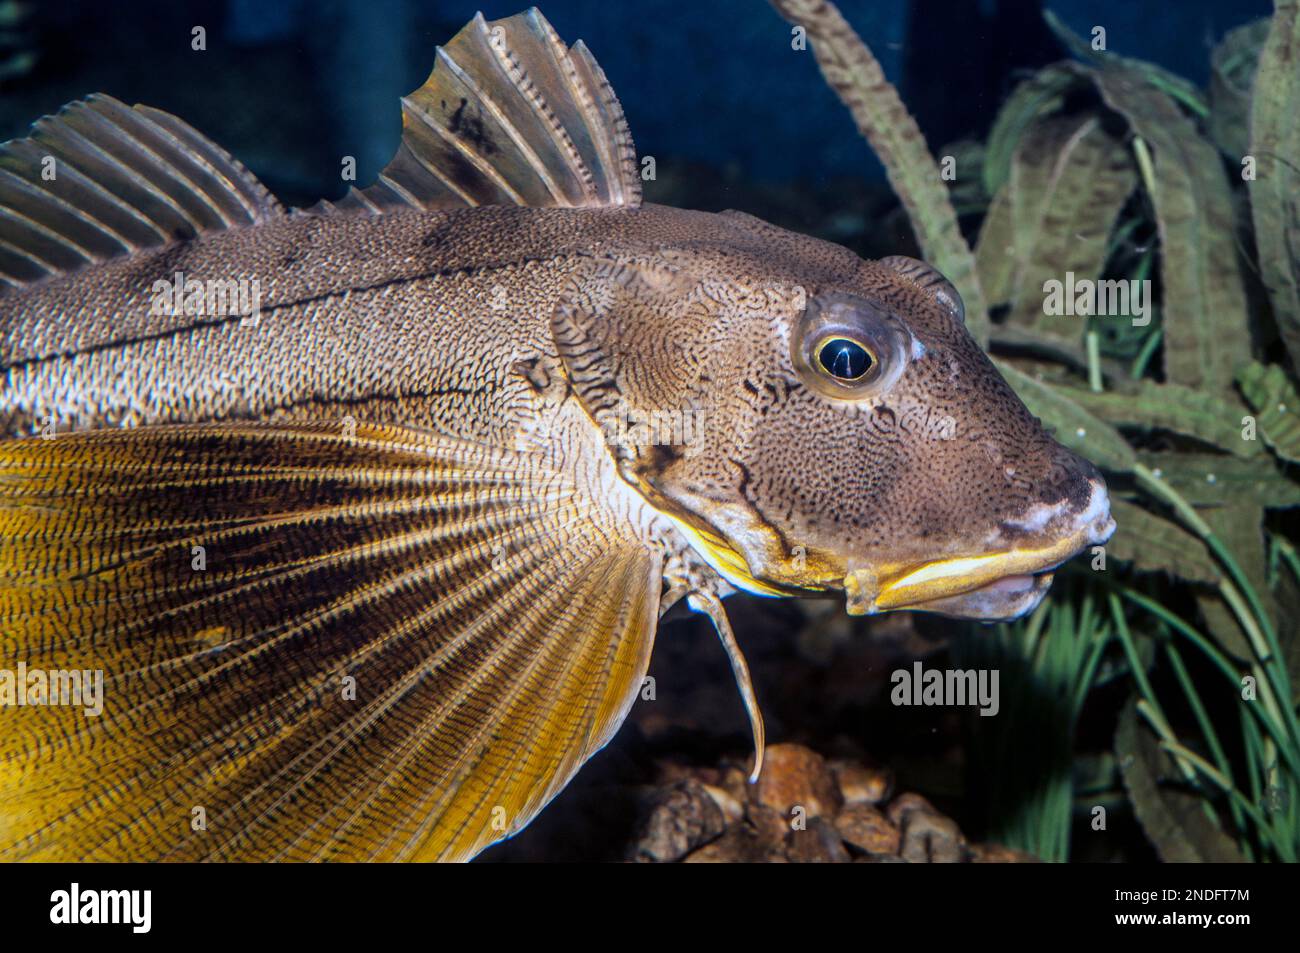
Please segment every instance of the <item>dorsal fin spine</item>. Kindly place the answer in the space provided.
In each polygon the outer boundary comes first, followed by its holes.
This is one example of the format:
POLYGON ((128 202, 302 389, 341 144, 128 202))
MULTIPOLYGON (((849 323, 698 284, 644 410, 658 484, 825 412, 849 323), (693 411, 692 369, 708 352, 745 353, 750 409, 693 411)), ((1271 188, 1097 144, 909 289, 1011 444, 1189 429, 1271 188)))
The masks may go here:
MULTIPOLYGON (((596 145, 607 157, 611 172, 621 171, 622 175, 610 174, 610 188, 618 191, 622 205, 640 206, 642 197, 636 163, 635 148, 620 104, 604 72, 583 41, 579 40, 571 49, 577 56, 577 62, 590 73, 593 86, 603 98, 601 105, 603 113, 616 119, 612 127, 601 115, 597 128, 604 134, 596 137, 596 145)), ((588 97, 587 101, 594 110, 597 105, 588 97)))
MULTIPOLYGON (((498 68, 512 87, 532 105, 536 113, 541 114, 543 102, 506 46, 500 35, 489 29, 480 12, 475 17, 483 38, 498 68)), ((509 119, 491 96, 483 92, 480 85, 474 82, 462 72, 461 79, 483 96, 483 102, 493 113, 520 152, 529 159, 531 168, 556 202, 561 204, 567 202, 567 197, 549 173, 540 157, 525 137, 509 119)), ((544 126, 554 135, 551 123, 543 122, 544 126)))
POLYGON ((232 157, 224 155, 209 141, 172 115, 151 107, 137 105, 136 109, 158 127, 175 146, 183 147, 196 163, 200 164, 208 174, 226 186, 229 195, 237 201, 248 219, 256 219, 268 201, 275 202, 268 190, 249 174, 244 166, 232 157), (224 161, 244 174, 231 177, 220 167, 224 161))
MULTIPOLYGON (((573 140, 556 115, 553 108, 539 92, 535 84, 503 41, 493 37, 493 46, 497 51, 503 66, 519 91, 532 105, 535 112, 541 118, 557 149, 568 161, 570 169, 578 179, 585 201, 594 202, 598 197, 594 185, 594 177, 584 162, 573 140)), ((567 51, 548 22, 533 7, 528 13, 530 21, 542 36, 542 45, 554 69, 564 76, 571 93, 574 89, 574 73, 567 60, 567 51)), ((553 187, 551 192, 559 199, 565 198, 553 187)))
MULTIPOLYGON (((363 204, 367 211, 375 215, 381 214, 382 210, 376 203, 372 201, 360 190, 353 188, 348 192, 355 200, 363 204)), ((396 183, 382 175, 380 181, 388 188, 402 196, 403 201, 412 201, 412 197, 396 183)))
MULTIPOLYGON (((69 178, 98 195, 101 199, 117 208, 161 239, 168 237, 148 217, 140 213, 135 207, 104 187, 100 183, 77 167, 74 160, 68 158, 68 150, 60 147, 59 139, 67 139, 74 131, 68 129, 63 136, 43 138, 44 151, 59 160, 59 174, 69 178)), ((123 245, 126 253, 133 253, 141 247, 138 243, 131 241, 114 228, 108 228, 101 218, 79 209, 83 220, 117 238, 123 245)), ((22 151, 39 152, 31 139, 13 143, 15 153, 22 151)), ((50 201, 70 205, 57 195, 50 194, 50 201)), ((35 127, 38 133, 43 131, 44 120, 35 127)), ((80 141, 90 147, 83 136, 76 134, 80 141)), ((40 156, 34 155, 29 157, 35 162, 40 156)))
POLYGON ((131 108, 107 95, 97 94, 64 106, 57 114, 37 120, 29 137, 0 144, 0 204, 5 231, 0 246, 0 287, 20 287, 126 254, 155 249, 208 232, 262 222, 284 214, 278 203, 248 171, 225 152, 175 117, 144 107, 131 108))
MULTIPOLYGON (((457 137, 448 135, 445 129, 421 112, 420 116, 436 133, 460 152, 499 188, 518 204, 526 204, 520 194, 491 163, 487 162, 478 152, 470 148, 457 137)), ((488 109, 518 146, 520 137, 496 105, 442 47, 437 48, 438 61, 448 67, 467 88, 479 96, 479 103, 488 109)), ((413 149, 416 159, 421 159, 421 165, 430 168, 413 149)), ((414 103, 410 97, 405 97, 402 104, 414 103)))
MULTIPOLYGON (((476 201, 466 193, 452 180, 446 176, 433 164, 428 162, 413 150, 406 149, 413 161, 435 178, 447 189, 460 197, 466 205, 478 205, 476 201)), ((421 199, 393 178, 381 173, 381 179, 406 202, 417 208, 421 199)), ((435 124, 425 123, 430 126, 434 134, 446 139, 445 135, 435 124)), ((421 122, 425 121, 421 116, 421 122)))
MULTIPOLYGON (((102 233, 105 237, 118 244, 121 253, 130 254, 136 250, 136 246, 113 227, 58 196, 43 193, 31 183, 6 169, 0 169, 0 173, 16 187, 36 197, 46 196, 63 211, 102 233)), ((63 169, 63 174, 70 176, 84 187, 100 194, 108 200, 117 201, 121 208, 135 215, 134 210, 122 203, 92 180, 81 174, 74 166, 63 169)), ((72 244, 71 239, 63 239, 72 244)))
MULTIPOLYGON (((50 240, 64 245, 81 256, 87 261, 94 260, 90 250, 78 243, 62 236, 48 225, 25 214, 19 209, 11 207, 0 207, 0 214, 18 222, 20 226, 40 233, 50 240)), ((17 189, 39 199, 43 194, 30 183, 6 169, 0 169, 0 174, 17 189)), ((79 218, 84 218, 66 207, 60 210, 79 218)), ((30 255, 23 253, 30 260, 37 260, 30 255)))
MULTIPOLYGON (((173 201, 150 183, 143 181, 135 171, 126 166, 113 156, 97 146, 89 139, 70 127, 61 138, 75 139, 80 146, 98 157, 99 161, 115 167, 130 178, 136 186, 150 193, 157 200, 161 201, 178 213, 173 201)), ((167 238, 166 232, 158 227, 157 223, 144 216, 139 217, 161 238, 167 238)))
MULTIPOLYGON (((202 231, 202 224, 171 195, 127 162, 73 129, 73 132, 98 151, 105 159, 126 172, 141 186, 166 204, 196 231, 202 231)), ((138 142, 139 147, 147 153, 149 157, 157 163, 159 173, 174 182, 178 181, 179 170, 156 154, 146 143, 138 142)), ((95 109, 86 113, 87 118, 108 136, 116 136, 117 128, 95 109)), ((181 183, 193 188, 193 184, 186 180, 181 183)), ((210 206, 208 202, 199 195, 199 200, 210 206)), ((123 110, 129 114, 130 110, 123 106, 123 110)))
MULTIPOLYGON (((359 211, 374 215, 398 208, 430 209, 501 202, 551 207, 638 206, 642 200, 634 148, 621 107, 600 67, 581 40, 569 48, 536 9, 489 24, 480 14, 437 55, 437 66, 424 85, 403 100, 403 145, 372 187, 352 190, 336 205, 322 202, 310 212, 359 211)), ((208 232, 259 224, 285 213, 276 200, 237 160, 176 117, 145 106, 132 107, 97 93, 37 122, 28 138, 0 144, 0 222, 9 223, 0 240, 0 292, 116 257, 149 251, 208 232), (58 165, 57 178, 42 173, 51 159, 58 165)))
POLYGON ((435 67, 423 85, 403 99, 403 142, 374 185, 312 210, 318 214, 362 212, 368 214, 409 207, 428 209, 494 204, 534 205, 540 207, 636 207, 641 201, 633 144, 621 108, 602 70, 581 41, 568 48, 535 8, 523 14, 489 23, 479 14, 436 54, 435 67))
MULTIPOLYGON (((41 238, 56 245, 60 245, 69 251, 87 261, 84 249, 60 240, 60 236, 47 226, 12 208, 0 208, 0 215, 14 222, 20 227, 34 233, 41 238)), ((59 262, 42 256, 36 249, 21 249, 17 250, 29 261, 47 268, 59 268, 64 267, 59 262)))
MULTIPOLYGON (((14 245, 0 237, 0 252, 5 252, 16 257, 28 262, 34 267, 43 271, 48 270, 48 263, 42 261, 35 258, 26 250, 14 245)), ((0 254, 0 258, 4 257, 0 254)))

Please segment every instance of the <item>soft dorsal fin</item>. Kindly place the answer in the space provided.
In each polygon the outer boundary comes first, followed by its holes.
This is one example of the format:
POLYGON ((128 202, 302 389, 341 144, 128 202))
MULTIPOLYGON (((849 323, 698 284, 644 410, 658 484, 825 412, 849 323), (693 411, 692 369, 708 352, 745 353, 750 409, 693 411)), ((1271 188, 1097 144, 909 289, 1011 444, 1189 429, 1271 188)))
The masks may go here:
POLYGON ((36 122, 30 137, 0 144, 0 287, 20 286, 93 263, 195 237, 204 232, 255 224, 284 213, 280 205, 242 164, 175 116, 145 106, 128 107, 110 96, 96 93, 36 122))
POLYGON ((619 103, 599 65, 581 41, 568 49, 539 11, 535 7, 524 13, 489 23, 479 14, 436 54, 436 65, 425 84, 402 100, 403 130, 401 146, 374 186, 352 191, 336 204, 322 203, 317 210, 378 213, 393 208, 441 208, 486 205, 522 205, 538 207, 640 206, 641 196, 632 140, 619 103))

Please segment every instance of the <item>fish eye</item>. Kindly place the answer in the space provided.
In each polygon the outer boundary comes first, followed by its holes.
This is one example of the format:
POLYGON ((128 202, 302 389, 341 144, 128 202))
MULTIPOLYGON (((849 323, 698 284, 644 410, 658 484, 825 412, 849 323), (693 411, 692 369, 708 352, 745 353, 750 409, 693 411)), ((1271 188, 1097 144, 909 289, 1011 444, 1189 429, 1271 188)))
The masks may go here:
POLYGON ((916 351, 911 333, 902 319, 891 311, 867 299, 847 293, 831 292, 812 297, 796 323, 791 339, 791 357, 796 370, 805 384, 823 396, 839 400, 858 401, 872 398, 890 389, 902 374, 916 351))
POLYGON ((861 380, 876 362, 868 349, 861 344, 849 338, 836 336, 827 338, 816 347, 816 357, 818 364, 828 373, 840 381, 853 382, 861 380))

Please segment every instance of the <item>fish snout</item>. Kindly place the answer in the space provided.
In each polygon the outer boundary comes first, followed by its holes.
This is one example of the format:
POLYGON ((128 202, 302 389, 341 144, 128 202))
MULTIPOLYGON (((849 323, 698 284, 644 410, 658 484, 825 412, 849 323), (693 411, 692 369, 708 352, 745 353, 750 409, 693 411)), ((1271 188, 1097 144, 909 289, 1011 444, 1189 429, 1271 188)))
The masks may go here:
POLYGON ((1113 533, 1116 525, 1111 515, 1108 490, 1104 477, 1094 464, 1063 447, 1056 445, 1044 477, 1036 488, 1035 502, 1018 514, 1002 521, 996 534, 1007 541, 1036 542, 1040 545, 1057 545, 1068 540, 1076 542, 1076 552, 1089 546, 1104 544, 1113 533))
POLYGON ((895 578, 880 579, 866 570, 851 570, 845 578, 846 604, 851 615, 901 608, 920 609, 958 617, 989 620, 1018 618, 1036 607, 1049 590, 1055 570, 1063 563, 1108 540, 1115 530, 1106 482, 1095 466, 1060 446, 1054 449, 1042 482, 1028 491, 1029 503, 1012 516, 1002 517, 981 541, 965 552, 926 562, 895 578))
POLYGON ((1089 482, 1090 490, 1086 506, 1074 513, 1073 523, 1085 546, 1101 545, 1107 542, 1115 532, 1116 524, 1111 514, 1108 490, 1104 479, 1090 462, 1087 467, 1094 473, 1089 482))

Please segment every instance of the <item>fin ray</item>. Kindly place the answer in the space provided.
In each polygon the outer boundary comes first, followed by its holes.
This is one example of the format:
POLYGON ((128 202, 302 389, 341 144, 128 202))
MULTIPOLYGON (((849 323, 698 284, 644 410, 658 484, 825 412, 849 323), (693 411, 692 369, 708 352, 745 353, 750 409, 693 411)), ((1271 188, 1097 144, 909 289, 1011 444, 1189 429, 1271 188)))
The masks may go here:
POLYGON ((255 224, 284 214, 277 201, 239 162, 176 117, 148 107, 128 107, 109 96, 96 93, 36 122, 30 136, 0 145, 0 250, 0 287, 17 287, 143 249, 153 249, 207 232, 255 224))
POLYGON ((231 423, 70 434, 0 442, 0 538, 27 554, 0 586, 3 654, 35 669, 103 671, 103 713, 97 719, 71 707, 30 705, 7 709, 13 728, 0 742, 0 857, 16 859, 462 859, 524 825, 621 723, 644 674, 657 617, 660 561, 631 531, 604 517, 571 479, 528 455, 392 427, 359 426, 354 437, 340 436, 336 426, 231 423), (203 542, 208 558, 202 572, 189 565, 191 546, 203 542), (207 827, 193 830, 191 812, 202 808, 207 827), (243 480, 266 466, 278 479, 243 480), (354 679, 354 701, 343 697, 344 678, 354 679), (87 551, 80 563, 65 561, 77 547, 87 551))
POLYGON ((320 203, 315 211, 373 214, 400 208, 445 208, 469 205, 512 204, 547 207, 639 206, 641 198, 634 148, 620 104, 595 60, 581 41, 568 48, 534 7, 525 13, 489 23, 479 14, 436 54, 435 67, 423 86, 402 99, 403 143, 374 186, 352 191, 337 203, 320 203))

